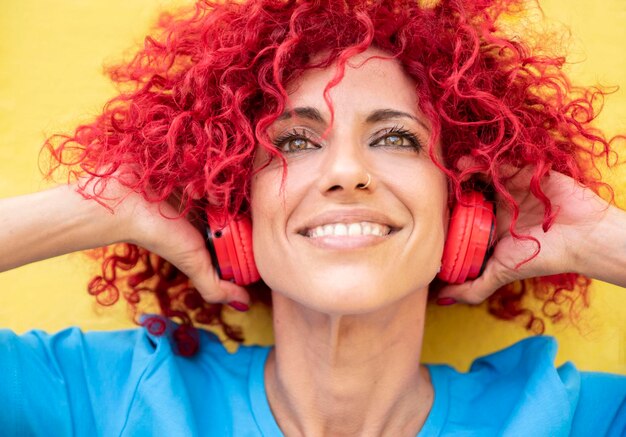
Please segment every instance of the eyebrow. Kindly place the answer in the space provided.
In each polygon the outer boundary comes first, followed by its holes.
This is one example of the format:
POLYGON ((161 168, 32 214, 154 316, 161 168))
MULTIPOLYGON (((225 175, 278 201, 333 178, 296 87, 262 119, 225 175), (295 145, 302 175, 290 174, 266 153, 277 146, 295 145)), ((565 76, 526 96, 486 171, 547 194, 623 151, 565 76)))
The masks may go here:
MULTIPOLYGON (((369 124, 371 124, 396 118, 407 118, 416 122, 422 126, 427 132, 429 129, 423 121, 408 113, 392 109, 378 109, 369 114, 365 121, 369 124)), ((320 123, 327 124, 326 120, 316 108, 312 107, 297 107, 286 111, 277 118, 277 121, 291 119, 294 115, 300 118, 308 119, 320 123)))
POLYGON ((408 113, 401 111, 390 109, 381 109, 373 112, 367 117, 366 122, 370 124, 395 118, 408 118, 418 123, 427 131, 429 130, 425 123, 421 120, 414 116, 408 113))
POLYGON ((287 120, 292 118, 294 114, 298 117, 307 119, 321 123, 327 124, 325 120, 317 109, 312 107, 297 107, 286 111, 277 118, 277 121, 287 120))

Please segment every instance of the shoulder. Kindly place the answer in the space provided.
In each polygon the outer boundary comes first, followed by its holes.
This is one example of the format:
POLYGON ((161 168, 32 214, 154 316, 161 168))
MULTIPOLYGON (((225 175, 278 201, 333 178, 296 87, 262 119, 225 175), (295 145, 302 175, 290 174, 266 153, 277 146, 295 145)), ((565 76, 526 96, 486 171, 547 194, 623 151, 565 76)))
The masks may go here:
POLYGON ((123 430, 150 434, 148 427, 160 426, 162 431, 181 426, 185 429, 206 429, 223 424, 218 406, 229 407, 229 399, 242 400, 247 396, 248 372, 255 357, 263 354, 266 348, 242 347, 235 353, 228 353, 215 334, 199 330, 200 351, 194 357, 183 357, 174 353, 171 333, 176 325, 168 321, 166 333, 155 335, 144 329, 103 332, 84 332, 77 328, 69 328, 54 334, 32 331, 19 335, 7 330, 0 330, 0 401, 6 407, 0 413, 0 423, 3 429, 13 430, 15 435, 45 434, 45 428, 51 426, 62 434, 102 432, 117 435, 123 430), (140 419, 150 411, 151 420, 140 419), (211 415, 205 408, 212 404, 211 415), (176 411, 176 421, 171 418, 176 411))
POLYGON ((557 348, 557 342, 551 337, 533 337, 521 341, 507 348, 477 359, 466 374, 445 366, 430 366, 437 397, 446 399, 449 426, 456 428, 482 429, 485 435, 514 434, 523 431, 527 435, 585 435, 588 426, 595 426, 594 430, 607 430, 619 425, 615 420, 624 414, 624 403, 626 399, 626 376, 579 372, 571 362, 558 367, 554 365, 557 348), (603 399, 596 396, 607 391, 611 392, 610 403, 600 410, 592 407, 603 399), (598 428, 598 423, 602 423, 602 427, 598 428))
POLYGON ((91 377, 93 382, 97 380, 110 380, 117 375, 127 380, 137 376, 146 369, 166 368, 170 370, 184 368, 189 375, 209 371, 217 376, 243 377, 246 370, 255 355, 268 348, 252 346, 239 346, 235 352, 231 352, 226 349, 215 333, 200 329, 196 331, 199 348, 198 353, 190 357, 184 357, 177 353, 174 332, 179 325, 167 319, 162 318, 164 329, 157 333, 148 329, 142 328, 113 331, 99 331, 85 332, 75 326, 52 334, 37 330, 33 330, 20 335, 8 330, 0 330, 0 370, 11 368, 20 373, 41 374, 47 378, 52 377, 66 379, 78 373, 91 377))
MULTIPOLYGON (((105 411, 107 405, 118 404, 122 409, 132 396, 133 379, 139 370, 137 365, 133 364, 140 353, 148 357, 149 343, 139 330, 85 333, 77 328, 68 328, 52 335, 36 329, 20 335, 7 330, 0 330, 0 401, 5 407, 0 414, 0 423, 8 435, 44 435, 47 429, 54 429, 61 435, 69 435, 78 430, 89 434, 100 427, 100 418, 95 411, 105 411), (123 394, 117 399, 112 398, 115 391, 123 394)), ((111 416, 106 419, 113 427, 119 427, 120 416, 111 416)))

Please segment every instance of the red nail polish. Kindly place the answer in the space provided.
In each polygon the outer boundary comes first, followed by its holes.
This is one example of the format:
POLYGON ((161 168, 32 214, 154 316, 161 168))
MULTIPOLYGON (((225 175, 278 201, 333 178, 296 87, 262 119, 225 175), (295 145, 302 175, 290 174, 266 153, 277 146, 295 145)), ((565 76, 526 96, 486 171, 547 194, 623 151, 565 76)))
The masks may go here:
POLYGON ((445 297, 441 298, 438 298, 436 301, 437 305, 444 306, 448 306, 454 304, 458 302, 453 298, 449 297, 445 297))
POLYGON ((228 305, 236 310, 241 312, 245 312, 249 310, 249 306, 247 304, 237 301, 232 301, 228 303, 228 305))

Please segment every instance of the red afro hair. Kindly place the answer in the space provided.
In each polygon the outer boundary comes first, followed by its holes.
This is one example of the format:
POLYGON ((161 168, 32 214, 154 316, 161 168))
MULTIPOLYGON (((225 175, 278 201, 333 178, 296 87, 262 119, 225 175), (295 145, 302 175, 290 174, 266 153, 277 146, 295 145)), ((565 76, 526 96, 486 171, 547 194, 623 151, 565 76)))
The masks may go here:
MULTIPOLYGON (((533 176, 529 191, 545 205, 544 229, 549 229, 557 213, 539 184, 550 171, 561 172, 596 190, 602 185, 595 169, 598 160, 608 161, 611 154, 610 141, 591 126, 605 94, 601 89, 574 87, 562 70, 565 59, 527 44, 501 30, 500 17, 520 12, 526 3, 521 0, 442 0, 430 6, 414 0, 251 0, 226 2, 199 1, 194 7, 162 15, 153 33, 130 61, 108 68, 111 79, 119 85, 120 94, 109 101, 94 122, 80 126, 70 135, 54 136, 44 145, 53 160, 48 175, 67 168, 70 181, 97 179, 101 190, 92 195, 97 201, 108 181, 115 177, 150 201, 176 199, 185 215, 202 208, 198 194, 228 216, 247 211, 253 157, 257 146, 271 147, 264 131, 283 111, 287 100, 285 86, 308 69, 338 63, 338 73, 326 91, 341 80, 343 67, 349 58, 373 45, 397 60, 415 81, 420 110, 431 122, 430 156, 435 160, 433 144, 442 143, 443 162, 437 162, 450 179, 451 196, 458 199, 467 179, 486 173, 514 216, 510 231, 515 238, 529 238, 514 231, 519 207, 506 188, 505 167, 532 168, 533 176), (459 171, 457 164, 464 157, 472 157, 473 166, 459 171)), ((181 323, 174 336, 180 354, 192 355, 198 346, 193 323, 222 325, 229 337, 240 341, 240 332, 224 323, 221 305, 206 303, 181 272, 164 260, 142 248, 126 243, 103 249, 99 254, 103 272, 90 282, 88 289, 102 305, 112 304, 122 294, 134 310, 137 323, 145 296, 155 296, 161 314, 181 323)), ((502 319, 524 317, 530 330, 543 332, 543 318, 557 320, 572 311, 574 300, 586 304, 589 280, 573 273, 532 280, 536 295, 551 308, 538 316, 521 304, 529 283, 507 285, 490 298, 489 311, 502 319)), ((144 325, 162 326, 148 318, 144 325)))

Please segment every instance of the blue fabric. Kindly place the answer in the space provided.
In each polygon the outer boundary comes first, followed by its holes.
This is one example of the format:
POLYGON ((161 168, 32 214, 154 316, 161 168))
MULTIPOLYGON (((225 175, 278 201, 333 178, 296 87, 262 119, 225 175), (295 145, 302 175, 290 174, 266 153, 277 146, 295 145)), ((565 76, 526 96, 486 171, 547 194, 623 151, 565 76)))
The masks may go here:
MULTIPOLYGON (((270 349, 265 347, 240 347, 237 353, 229 354, 212 333, 200 332, 201 350, 195 357, 187 358, 173 354, 167 336, 157 337, 142 329, 122 331, 84 333, 74 327, 51 336, 38 330, 19 336, 7 330, 0 331, 0 434, 10 436, 86 435, 169 436, 270 436, 281 435, 270 409, 264 390, 264 363, 270 349)), ((458 436, 524 435, 551 436, 626 435, 626 377, 607 374, 579 372, 569 363, 556 369, 553 364, 556 348, 555 340, 548 337, 535 337, 520 342, 504 350, 476 360, 469 373, 460 373, 446 365, 429 365, 435 392, 433 408, 419 436, 453 435, 458 436)))

